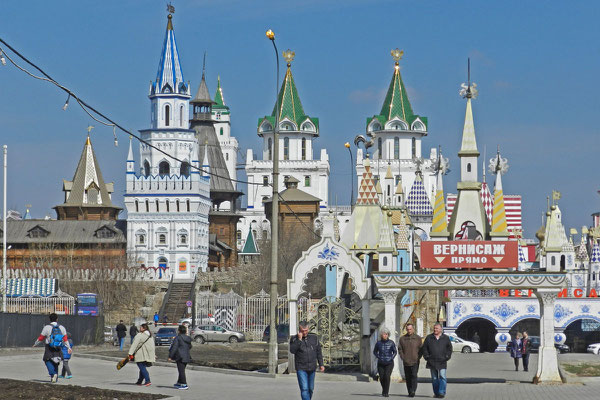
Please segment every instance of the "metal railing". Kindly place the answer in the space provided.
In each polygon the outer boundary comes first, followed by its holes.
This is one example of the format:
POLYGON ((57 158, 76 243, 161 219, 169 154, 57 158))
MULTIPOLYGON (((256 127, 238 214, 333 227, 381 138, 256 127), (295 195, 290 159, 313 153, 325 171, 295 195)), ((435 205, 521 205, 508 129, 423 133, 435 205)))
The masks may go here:
POLYGON ((64 314, 75 314, 75 298, 66 294, 62 294, 57 296, 44 297, 34 296, 26 296, 7 298, 6 309, 8 313, 35 314, 47 314, 51 313, 64 314))

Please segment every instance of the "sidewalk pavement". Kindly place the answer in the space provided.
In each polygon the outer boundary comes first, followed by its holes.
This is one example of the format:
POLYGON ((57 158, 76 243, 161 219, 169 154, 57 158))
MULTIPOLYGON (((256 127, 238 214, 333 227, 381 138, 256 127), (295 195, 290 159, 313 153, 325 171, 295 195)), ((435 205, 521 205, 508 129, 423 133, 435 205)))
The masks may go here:
MULTIPOLYGON (((75 355, 70 363, 74 378, 68 381, 59 379, 59 384, 69 384, 125 391, 163 394, 169 396, 178 396, 182 399, 212 399, 227 400, 234 399, 253 400, 276 399, 296 399, 300 397, 295 376, 287 376, 275 378, 225 374, 212 372, 190 370, 187 374, 190 391, 177 390, 172 387, 177 378, 177 370, 171 367, 155 366, 149 369, 152 382, 152 387, 139 387, 133 384, 137 380, 138 370, 135 364, 128 365, 120 371, 116 371, 116 362, 78 357, 75 355)), ((517 399, 540 400, 597 398, 600 388, 600 381, 587 384, 570 384, 554 386, 540 386, 520 382, 524 380, 516 373, 514 380, 503 378, 492 378, 485 382, 485 376, 498 375, 500 365, 504 370, 501 375, 510 373, 505 369, 510 366, 511 360, 484 354, 479 357, 453 357, 449 372, 450 382, 446 399, 476 399, 513 400, 517 399), (467 376, 462 376, 463 372, 471 368, 479 368, 479 378, 474 380, 467 376), (488 360, 496 360, 493 364, 488 360)), ((313 400, 342 400, 378 397, 382 393, 378 382, 319 381, 316 384, 313 400)), ((47 371, 42 363, 41 354, 6 356, 0 357, 0 377, 28 381, 48 382, 47 371)), ((431 384, 424 382, 420 382, 416 398, 432 398, 431 384)), ((390 398, 400 398, 407 395, 404 383, 392 384, 390 398)), ((423 370, 419 376, 428 377, 423 370)))

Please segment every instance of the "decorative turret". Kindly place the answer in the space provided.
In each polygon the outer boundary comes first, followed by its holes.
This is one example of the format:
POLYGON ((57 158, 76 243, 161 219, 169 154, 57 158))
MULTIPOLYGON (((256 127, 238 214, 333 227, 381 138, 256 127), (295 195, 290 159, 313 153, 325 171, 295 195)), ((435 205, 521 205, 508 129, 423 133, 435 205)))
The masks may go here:
POLYGON ((407 197, 406 206, 411 217, 415 216, 419 217, 426 216, 432 217, 433 211, 430 200, 423 183, 421 171, 417 171, 416 178, 407 197))
POLYGON ((501 158, 499 148, 496 157, 490 160, 490 165, 492 173, 496 174, 496 178, 494 192, 494 196, 493 211, 491 231, 490 235, 494 241, 495 238, 501 240, 508 238, 506 214, 505 210, 502 183, 502 176, 508 169, 507 159, 501 158))
POLYGON ((446 172, 446 168, 444 166, 442 154, 440 149, 438 157, 438 164, 436 168, 436 174, 437 178, 436 185, 437 190, 435 195, 434 212, 431 232, 430 236, 435 240, 438 238, 447 239, 449 237, 449 233, 447 229, 447 223, 446 208, 444 199, 443 180, 443 176, 446 172))
POLYGON ((126 168, 127 174, 135 174, 135 161, 132 148, 132 138, 130 135, 129 142, 129 147, 127 159, 126 164, 126 168))
POLYGON ((205 62, 203 68, 201 81, 195 96, 190 102, 193 108, 193 116, 192 121, 212 121, 212 108, 215 103, 211 98, 209 92, 206 82, 205 75, 205 62))
POLYGON ((422 117, 414 114, 407 93, 406 88, 401 78, 399 61, 403 56, 404 52, 396 48, 391 51, 391 55, 395 62, 393 75, 389 86, 379 115, 367 118, 367 132, 369 133, 386 130, 418 131, 423 135, 427 135, 427 117, 422 117))
POLYGON ((470 63, 469 61, 468 76, 468 84, 463 84, 459 94, 467 100, 461 148, 458 154, 461 160, 461 180, 457 184, 458 196, 448 225, 448 229, 452 239, 484 240, 488 238, 489 224, 480 194, 482 184, 477 181, 478 160, 479 152, 477 148, 473 117, 471 102, 477 95, 476 85, 470 81, 470 63))
POLYGON ((116 220, 121 208, 117 207, 112 203, 111 196, 114 190, 114 183, 105 184, 90 140, 89 133, 93 127, 88 127, 88 134, 80 159, 72 181, 63 180, 63 190, 65 194, 65 200, 63 204, 54 207, 57 214, 57 219, 66 220, 116 220))
POLYGON ((184 81, 184 79, 174 33, 172 21, 172 14, 168 14, 168 18, 167 27, 159 64, 156 80, 151 83, 149 97, 152 102, 152 113, 151 120, 153 129, 187 128, 188 124, 189 100, 191 96, 189 84, 184 81))
POLYGON ((279 113, 280 133, 296 132, 309 133, 314 136, 319 136, 319 122, 318 118, 310 117, 305 114, 291 70, 291 64, 295 57, 295 52, 288 50, 283 52, 283 56, 287 62, 287 68, 283 83, 278 95, 278 103, 275 104, 271 115, 259 119, 258 126, 258 133, 261 137, 263 132, 272 132, 276 117, 276 113, 279 113))

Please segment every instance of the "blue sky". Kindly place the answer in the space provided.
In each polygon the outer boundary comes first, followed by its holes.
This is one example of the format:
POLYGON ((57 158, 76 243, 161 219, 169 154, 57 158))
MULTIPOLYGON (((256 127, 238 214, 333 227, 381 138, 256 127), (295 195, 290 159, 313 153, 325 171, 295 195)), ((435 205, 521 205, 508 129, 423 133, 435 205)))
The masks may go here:
MULTIPOLYGON (((458 156, 465 103, 458 95, 459 85, 466 80, 466 58, 471 57, 473 79, 481 91, 473 106, 479 149, 486 145, 489 159, 498 144, 511 166, 503 181, 505 193, 523 195, 524 228, 528 237, 533 237, 546 206, 546 197, 554 188, 564 194, 560 202, 567 228, 590 224, 590 214, 600 209, 598 177, 600 58, 599 29, 600 4, 590 1, 559 2, 379 1, 200 1, 172 1, 177 10, 173 20, 185 78, 196 88, 201 75, 203 52, 207 51, 207 76, 212 94, 220 74, 226 102, 232 109, 233 133, 239 140, 243 155, 246 148, 261 148, 256 132, 257 119, 271 111, 274 100, 274 54, 263 32, 270 27, 276 32, 279 50, 290 48, 297 53, 292 69, 306 113, 320 118, 321 135, 315 144, 315 156, 325 146, 331 157, 331 198, 342 204, 349 203, 349 158, 343 144, 365 130, 365 118, 379 112, 393 69, 390 48, 403 48, 402 73, 415 113, 429 117, 429 135, 423 142, 424 156, 430 147, 441 145, 452 169, 445 182, 446 191, 453 192, 458 178, 458 156)), ((32 1, 4 2, 0 16, 0 36, 45 69, 49 74, 131 130, 148 128, 150 116, 148 85, 155 77, 166 24, 165 1, 32 1)), ((62 179, 71 179, 83 146, 88 123, 96 126, 92 139, 106 181, 115 181, 115 203, 123 205, 127 136, 120 134, 118 148, 113 145, 112 130, 91 121, 73 102, 67 111, 61 110, 66 98, 60 91, 9 66, 0 68, 0 142, 9 146, 9 207, 23 211, 31 203, 34 217, 55 216, 52 207, 63 202, 62 179)))

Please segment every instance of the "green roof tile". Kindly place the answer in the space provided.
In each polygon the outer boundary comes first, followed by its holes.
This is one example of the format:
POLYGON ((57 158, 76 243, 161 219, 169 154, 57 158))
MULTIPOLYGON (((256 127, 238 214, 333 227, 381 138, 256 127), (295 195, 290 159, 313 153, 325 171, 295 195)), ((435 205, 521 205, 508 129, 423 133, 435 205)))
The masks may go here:
POLYGON ((229 110, 229 107, 225 104, 223 96, 222 89, 220 83, 220 77, 218 77, 218 82, 216 92, 214 97, 214 101, 215 103, 212 108, 214 109, 229 110))

